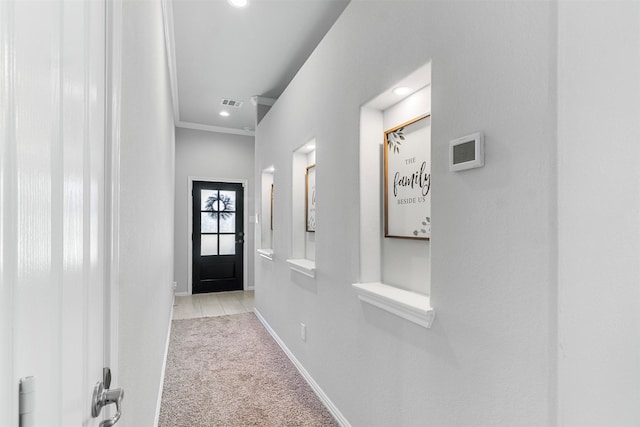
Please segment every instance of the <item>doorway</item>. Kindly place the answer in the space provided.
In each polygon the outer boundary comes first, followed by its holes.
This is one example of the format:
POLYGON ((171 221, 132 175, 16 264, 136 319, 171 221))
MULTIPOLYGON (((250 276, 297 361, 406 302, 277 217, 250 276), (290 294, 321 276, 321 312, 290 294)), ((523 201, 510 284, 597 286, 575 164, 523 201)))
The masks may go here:
POLYGON ((192 294, 239 290, 243 290, 244 214, 244 187, 241 183, 193 181, 192 198, 192 294))

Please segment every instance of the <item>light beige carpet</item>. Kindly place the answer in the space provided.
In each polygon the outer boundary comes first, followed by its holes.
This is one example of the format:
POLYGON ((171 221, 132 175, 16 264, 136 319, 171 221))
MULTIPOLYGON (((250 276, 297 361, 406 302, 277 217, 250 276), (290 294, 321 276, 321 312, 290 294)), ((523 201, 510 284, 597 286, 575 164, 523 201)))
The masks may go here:
POLYGON ((160 414, 159 427, 179 427, 222 426, 227 427, 260 426, 338 426, 335 421, 294 366, 253 313, 244 313, 234 315, 173 321, 160 414))

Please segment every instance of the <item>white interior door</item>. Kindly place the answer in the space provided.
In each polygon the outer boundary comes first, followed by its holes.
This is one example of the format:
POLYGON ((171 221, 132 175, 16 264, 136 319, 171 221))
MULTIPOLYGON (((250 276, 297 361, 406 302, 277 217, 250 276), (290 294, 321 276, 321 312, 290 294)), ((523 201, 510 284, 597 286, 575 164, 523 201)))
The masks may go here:
POLYGON ((18 385, 21 377, 35 376, 34 426, 98 426, 98 419, 91 417, 91 393, 96 382, 101 379, 104 364, 105 262, 105 1, 6 1, 0 1, 0 222, 0 278, 0 425, 18 426, 18 385))

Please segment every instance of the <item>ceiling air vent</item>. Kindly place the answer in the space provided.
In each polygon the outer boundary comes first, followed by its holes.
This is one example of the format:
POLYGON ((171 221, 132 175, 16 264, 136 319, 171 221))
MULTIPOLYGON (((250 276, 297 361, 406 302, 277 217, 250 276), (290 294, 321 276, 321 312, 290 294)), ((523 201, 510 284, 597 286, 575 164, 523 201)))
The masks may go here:
POLYGON ((222 99, 221 105, 229 107, 240 108, 241 108, 243 103, 242 101, 227 99, 222 99))

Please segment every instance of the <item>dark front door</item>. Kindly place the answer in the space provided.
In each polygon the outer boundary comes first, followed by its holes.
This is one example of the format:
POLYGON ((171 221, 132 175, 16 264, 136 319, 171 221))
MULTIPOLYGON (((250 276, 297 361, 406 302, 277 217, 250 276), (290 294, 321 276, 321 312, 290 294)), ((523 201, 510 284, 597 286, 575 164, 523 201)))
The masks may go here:
POLYGON ((244 242, 243 221, 243 184, 213 182, 193 181, 193 294, 202 293, 237 290, 243 290, 243 246, 244 242))

